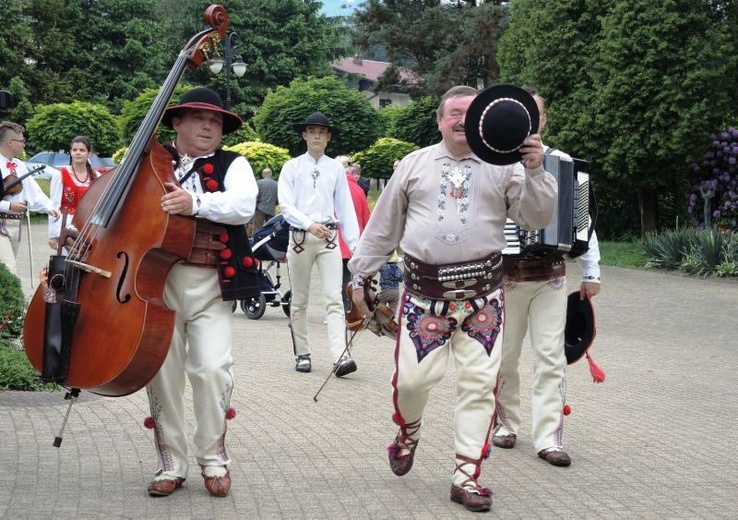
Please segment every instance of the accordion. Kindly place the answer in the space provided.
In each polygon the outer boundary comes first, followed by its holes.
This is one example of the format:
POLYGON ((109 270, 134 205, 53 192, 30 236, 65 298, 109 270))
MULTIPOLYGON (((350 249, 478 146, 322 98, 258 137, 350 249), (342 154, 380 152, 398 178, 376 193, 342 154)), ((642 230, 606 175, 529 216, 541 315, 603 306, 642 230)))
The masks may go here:
POLYGON ((558 204, 551 222, 546 228, 534 231, 524 230, 508 219, 505 229, 507 247, 502 254, 521 254, 533 256, 564 255, 574 258, 587 252, 590 233, 596 219, 596 206, 589 182, 589 163, 579 159, 565 160, 556 155, 548 154, 544 156, 544 168, 555 177, 558 185, 558 204))

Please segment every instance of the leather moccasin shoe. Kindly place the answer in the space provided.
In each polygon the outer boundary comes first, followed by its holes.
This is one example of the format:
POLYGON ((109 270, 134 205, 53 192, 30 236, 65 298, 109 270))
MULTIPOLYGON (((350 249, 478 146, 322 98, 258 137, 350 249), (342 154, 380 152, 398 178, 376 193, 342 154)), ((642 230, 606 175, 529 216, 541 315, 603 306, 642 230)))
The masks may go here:
POLYGON ((417 445, 416 443, 408 447, 410 452, 406 454, 402 454, 403 447, 399 442, 399 435, 388 447, 388 458, 390 467, 393 473, 398 476, 402 476, 408 473, 412 468, 414 461, 414 453, 417 445))
POLYGON ((147 490, 150 496, 159 497, 171 495, 175 490, 181 487, 185 479, 178 477, 174 478, 153 479, 149 484, 147 490))
POLYGON ((538 453, 538 456, 542 459, 546 461, 550 464, 556 466, 565 467, 571 465, 571 459, 567 453, 561 449, 555 448, 548 448, 550 449, 543 450, 538 453))
POLYGON ((486 512, 490 510, 493 502, 493 494, 491 490, 487 488, 479 488, 473 491, 463 487, 452 484, 451 488, 450 497, 451 501, 461 504, 468 510, 474 512, 486 512))
POLYGON ((499 435, 495 434, 492 438, 492 443, 496 446, 500 448, 507 449, 511 449, 515 446, 517 437, 516 434, 511 433, 506 435, 499 435))
POLYGON ((224 497, 228 495, 231 487, 231 480, 229 471, 227 471, 225 475, 217 477, 206 476, 203 472, 204 483, 206 488, 212 496, 219 497, 224 497))

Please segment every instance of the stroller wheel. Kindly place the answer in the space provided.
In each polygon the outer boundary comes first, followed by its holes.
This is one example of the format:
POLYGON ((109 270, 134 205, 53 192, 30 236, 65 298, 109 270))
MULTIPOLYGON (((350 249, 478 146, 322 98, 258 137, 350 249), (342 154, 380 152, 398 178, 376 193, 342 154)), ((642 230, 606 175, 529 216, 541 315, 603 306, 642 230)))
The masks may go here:
POLYGON ((282 298, 281 302, 283 311, 287 317, 290 317, 291 295, 291 290, 290 290, 286 292, 282 298))
POLYGON ((235 299, 232 303, 232 313, 235 312, 238 306, 238 301, 236 300, 235 299))
POLYGON ((241 300, 241 308, 248 318, 253 320, 261 318, 264 314, 266 309, 266 301, 264 295, 260 294, 259 298, 254 298, 247 300, 241 300))

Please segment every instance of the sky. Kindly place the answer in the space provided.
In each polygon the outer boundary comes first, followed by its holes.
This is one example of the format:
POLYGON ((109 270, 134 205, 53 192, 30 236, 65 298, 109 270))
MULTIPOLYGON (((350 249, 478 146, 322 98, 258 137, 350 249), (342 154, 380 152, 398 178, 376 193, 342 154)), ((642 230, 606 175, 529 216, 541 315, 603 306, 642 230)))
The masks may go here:
POLYGON ((322 0, 323 6, 321 12, 327 16, 337 16, 341 15, 346 16, 352 14, 356 7, 362 0, 322 0))

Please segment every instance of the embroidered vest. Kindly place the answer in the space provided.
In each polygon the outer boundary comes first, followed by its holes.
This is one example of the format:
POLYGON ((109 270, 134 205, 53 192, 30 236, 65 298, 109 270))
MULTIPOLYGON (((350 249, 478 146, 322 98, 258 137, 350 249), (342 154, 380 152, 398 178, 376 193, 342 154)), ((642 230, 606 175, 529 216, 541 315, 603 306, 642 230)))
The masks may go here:
MULTIPOLYGON (((261 293, 259 286, 259 262, 253 255, 246 230, 245 225, 231 225, 213 222, 216 225, 226 229, 226 233, 219 239, 227 246, 219 252, 220 261, 217 267, 222 298, 226 301, 239 300, 246 300, 259 297, 261 293)), ((239 154, 218 149, 212 157, 198 159, 192 166, 199 174, 202 188, 204 192, 225 191, 224 182, 227 170, 239 154)))
POLYGON ((92 179, 86 184, 81 185, 76 183, 71 174, 65 166, 60 169, 63 188, 62 187, 61 205, 60 210, 67 210, 68 215, 73 215, 76 211, 77 206, 91 184, 92 179))

